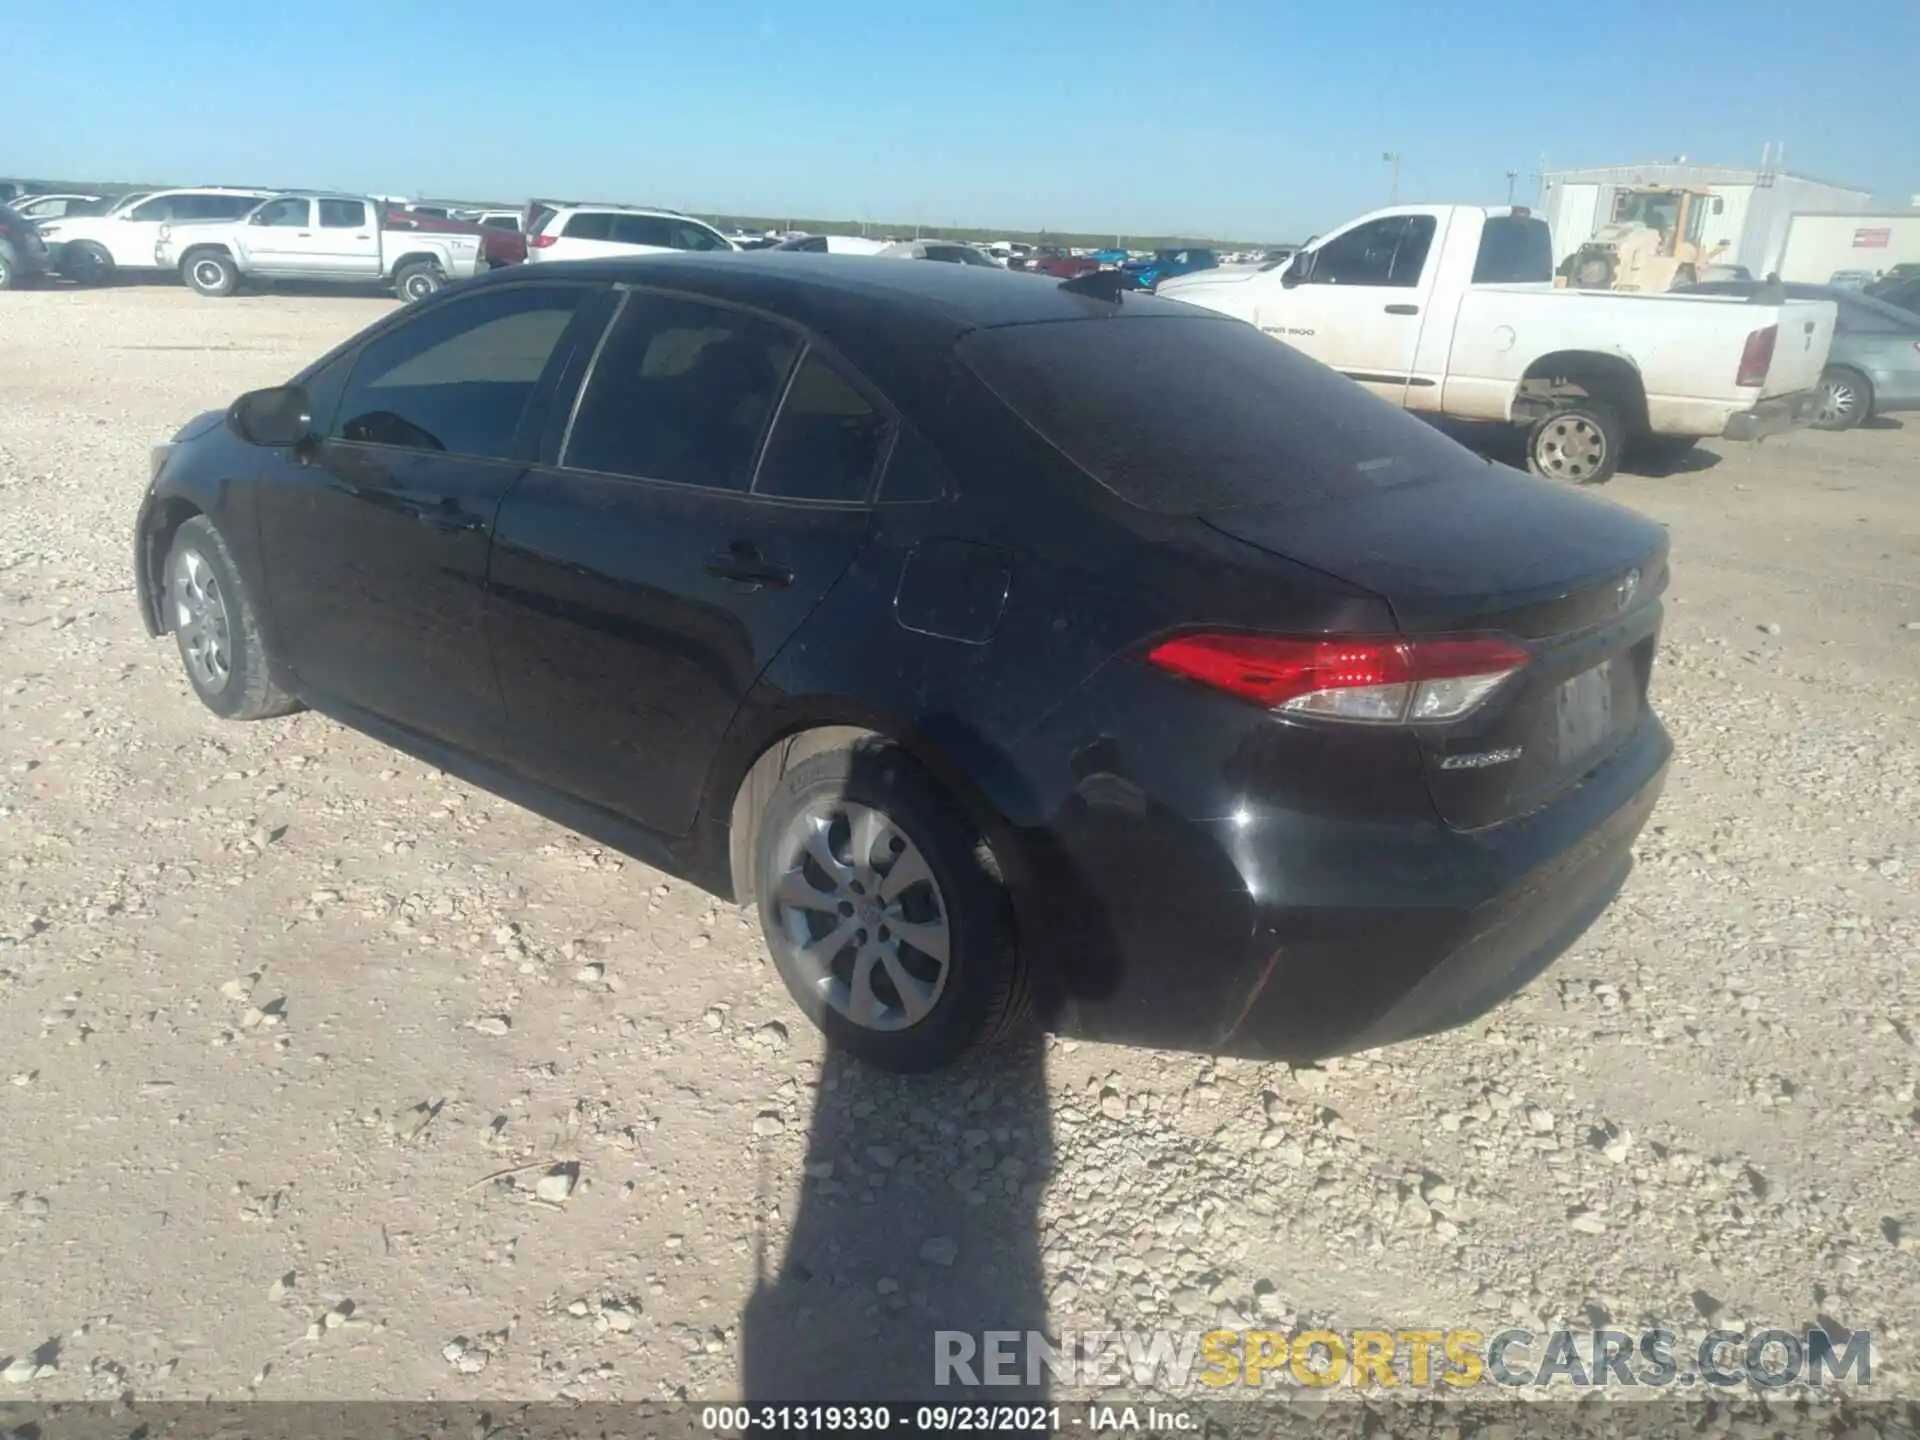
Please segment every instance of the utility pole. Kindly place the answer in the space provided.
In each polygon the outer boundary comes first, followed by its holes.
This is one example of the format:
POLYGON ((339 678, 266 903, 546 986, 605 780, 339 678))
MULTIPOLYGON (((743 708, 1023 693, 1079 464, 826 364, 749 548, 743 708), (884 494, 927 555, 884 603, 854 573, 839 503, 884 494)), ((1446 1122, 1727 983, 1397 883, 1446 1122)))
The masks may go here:
POLYGON ((1510 169, 1505 172, 1507 183, 1507 205, 1513 205, 1515 186, 1519 172, 1510 169))
POLYGON ((1390 204, 1397 204, 1398 198, 1400 171, 1402 156, 1399 151, 1382 153, 1382 160, 1390 165, 1391 171, 1390 204))

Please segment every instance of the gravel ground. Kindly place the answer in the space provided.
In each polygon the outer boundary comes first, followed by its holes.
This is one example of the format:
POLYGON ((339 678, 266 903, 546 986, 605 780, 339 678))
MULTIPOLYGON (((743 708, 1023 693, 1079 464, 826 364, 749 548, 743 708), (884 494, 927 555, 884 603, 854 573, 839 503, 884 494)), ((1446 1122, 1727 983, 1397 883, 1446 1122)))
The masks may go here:
POLYGON ((1672 526, 1677 575, 1655 695, 1679 746, 1674 774, 1623 899, 1576 949, 1519 998, 1470 1029, 1309 1071, 1053 1041, 953 1076, 904 1083, 830 1060, 789 1005, 744 914, 311 715, 246 727, 218 722, 193 700, 170 645, 145 639, 131 598, 129 533, 150 446, 191 414, 286 375, 392 302, 280 295, 207 302, 175 288, 0 294, 0 1080, 0 1360, 8 1398, 726 1397, 842 1385, 872 1396, 925 1391, 934 1329, 1366 1326, 1870 1327, 1877 1389, 1910 1395, 1920 1298, 1920 747, 1920 423, 1701 450, 1684 474, 1620 478, 1608 493, 1672 526))

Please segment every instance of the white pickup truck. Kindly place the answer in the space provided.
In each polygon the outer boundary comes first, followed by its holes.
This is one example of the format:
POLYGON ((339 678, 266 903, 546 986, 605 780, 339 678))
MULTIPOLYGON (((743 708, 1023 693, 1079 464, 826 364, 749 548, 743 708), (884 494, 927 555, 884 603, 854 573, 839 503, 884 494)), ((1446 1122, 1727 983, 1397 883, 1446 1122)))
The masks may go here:
POLYGON ((1752 440, 1809 422, 1837 313, 1829 302, 1555 289, 1549 227, 1523 207, 1400 206, 1363 215, 1318 240, 1286 262, 1248 270, 1199 272, 1162 282, 1156 293, 1245 320, 1405 409, 1470 421, 1502 421, 1526 427, 1529 466, 1538 474, 1571 482, 1599 483, 1612 477, 1628 445, 1681 450, 1703 435, 1752 440))
POLYGON ((163 269, 178 269, 185 283, 202 295, 220 297, 232 294, 244 280, 266 282, 282 280, 368 284, 386 281, 403 301, 421 300, 454 280, 470 278, 488 267, 478 235, 382 228, 382 205, 369 196, 290 192, 269 197, 237 221, 162 225, 155 244, 155 262, 163 269))

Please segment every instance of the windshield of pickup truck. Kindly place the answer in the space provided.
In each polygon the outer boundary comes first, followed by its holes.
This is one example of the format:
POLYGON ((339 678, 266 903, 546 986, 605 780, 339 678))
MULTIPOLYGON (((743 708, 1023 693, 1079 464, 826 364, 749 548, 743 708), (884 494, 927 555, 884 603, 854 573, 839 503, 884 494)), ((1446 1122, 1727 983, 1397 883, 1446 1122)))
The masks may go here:
POLYGON ((1097 482, 1132 506, 1178 516, 1238 508, 1289 508, 1399 485, 1478 461, 1432 427, 1366 392, 1333 370, 1237 321, 1164 315, 1123 317, 1115 322, 1068 321, 981 329, 963 337, 957 348, 962 359, 1016 414, 1097 482))

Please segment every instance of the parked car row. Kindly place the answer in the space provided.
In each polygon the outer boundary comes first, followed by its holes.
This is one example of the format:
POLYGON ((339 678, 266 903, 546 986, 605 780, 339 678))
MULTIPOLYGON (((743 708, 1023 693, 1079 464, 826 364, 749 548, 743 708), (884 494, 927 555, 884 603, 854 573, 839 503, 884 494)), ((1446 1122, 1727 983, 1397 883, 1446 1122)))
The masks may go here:
POLYGON ((123 277, 174 273, 200 294, 225 297, 247 282, 386 283, 403 300, 418 300, 453 281, 507 266, 652 253, 723 251, 765 247, 816 253, 875 255, 980 266, 999 263, 974 246, 939 240, 892 241, 840 235, 730 236, 694 216, 661 208, 536 198, 521 211, 404 204, 389 197, 209 185, 132 193, 109 200, 78 194, 40 194, 21 197, 10 222, 21 234, 9 244, 5 282, 51 272, 83 285, 104 285, 123 277), (40 243, 28 254, 26 237, 37 230, 40 243))

